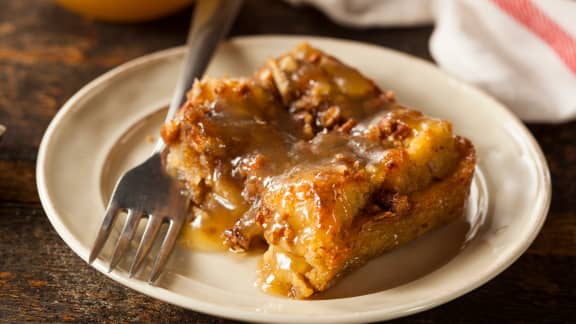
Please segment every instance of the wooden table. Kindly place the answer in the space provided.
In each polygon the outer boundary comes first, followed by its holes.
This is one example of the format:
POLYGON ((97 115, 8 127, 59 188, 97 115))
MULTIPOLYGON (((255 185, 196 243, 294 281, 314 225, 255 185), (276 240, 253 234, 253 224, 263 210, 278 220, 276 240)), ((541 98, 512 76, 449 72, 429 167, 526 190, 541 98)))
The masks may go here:
MULTIPOLYGON (((115 25, 93 22, 72 14, 46 1, 22 0, 0 1, 0 122, 9 128, 0 148, 0 322, 44 321, 103 322, 137 321, 142 322, 184 322, 221 323, 227 321, 176 307, 147 297, 117 284, 91 268, 70 250, 51 227, 39 202, 35 182, 35 161, 40 140, 48 123, 64 102, 83 85, 102 73, 124 62, 147 53, 184 43, 189 14, 184 12, 163 20, 135 25, 115 25)), ((576 316, 576 122, 557 125, 528 125, 544 150, 552 173, 554 195, 548 220, 536 241, 520 259, 496 278, 478 289, 441 307, 403 319, 398 322, 575 322, 576 316)), ((233 35, 256 34, 309 34, 354 39, 390 47, 428 59, 427 41, 431 33, 431 28, 353 30, 335 25, 318 12, 309 8, 294 9, 280 1, 248 1, 233 29, 233 35)))

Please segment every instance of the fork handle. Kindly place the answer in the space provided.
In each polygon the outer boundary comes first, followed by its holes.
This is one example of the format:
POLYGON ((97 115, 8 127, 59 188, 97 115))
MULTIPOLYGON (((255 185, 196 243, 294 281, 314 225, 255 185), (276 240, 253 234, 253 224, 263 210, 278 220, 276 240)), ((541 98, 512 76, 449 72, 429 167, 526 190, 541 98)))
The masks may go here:
MULTIPOLYGON (((166 121, 173 119, 176 113, 186 100, 186 93, 192 86, 194 80, 202 77, 220 41, 228 32, 244 0, 196 0, 193 20, 189 30, 187 42, 187 52, 185 56, 184 64, 179 77, 166 118, 166 121)), ((161 138, 157 142, 154 153, 160 152, 164 150, 165 144, 161 138)))

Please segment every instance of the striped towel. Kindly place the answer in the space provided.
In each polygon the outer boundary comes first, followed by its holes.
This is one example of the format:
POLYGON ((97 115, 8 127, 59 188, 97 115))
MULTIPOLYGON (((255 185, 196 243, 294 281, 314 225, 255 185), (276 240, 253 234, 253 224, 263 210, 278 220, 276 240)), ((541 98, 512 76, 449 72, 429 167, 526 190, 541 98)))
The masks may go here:
POLYGON ((479 86, 503 102, 523 120, 534 122, 562 122, 576 119, 576 0, 287 0, 293 3, 312 3, 337 21, 353 26, 362 27, 420 24, 427 21, 435 22, 435 29, 430 41, 430 52, 440 67, 459 78, 479 86))

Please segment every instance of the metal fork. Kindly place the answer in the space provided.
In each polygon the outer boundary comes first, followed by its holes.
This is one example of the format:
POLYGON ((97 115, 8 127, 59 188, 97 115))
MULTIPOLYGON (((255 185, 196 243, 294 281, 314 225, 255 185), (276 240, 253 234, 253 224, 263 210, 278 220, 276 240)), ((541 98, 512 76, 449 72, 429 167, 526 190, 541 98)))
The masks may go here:
MULTIPOLYGON (((90 265, 100 253, 108 238, 115 220, 120 212, 125 211, 127 216, 123 229, 117 242, 109 266, 109 271, 114 270, 120 261, 124 258, 141 219, 147 217, 148 221, 130 268, 129 273, 130 278, 137 273, 144 260, 149 253, 163 224, 168 223, 168 228, 147 281, 152 284, 158 279, 175 245, 178 236, 189 215, 188 199, 180 194, 179 183, 165 172, 164 163, 164 143, 161 138, 156 145, 151 157, 138 166, 126 172, 117 183, 106 211, 103 222, 88 260, 90 265)), ((191 87, 195 79, 202 76, 218 44, 230 28, 242 4, 242 0, 197 0, 187 42, 187 52, 184 65, 165 120, 171 120, 185 101, 185 94, 191 87)))

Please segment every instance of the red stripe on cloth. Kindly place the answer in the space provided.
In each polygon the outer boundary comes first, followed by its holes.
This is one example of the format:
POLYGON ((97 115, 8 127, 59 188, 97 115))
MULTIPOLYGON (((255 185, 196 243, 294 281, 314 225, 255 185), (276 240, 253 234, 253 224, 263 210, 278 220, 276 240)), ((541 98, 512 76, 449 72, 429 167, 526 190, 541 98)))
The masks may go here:
POLYGON ((508 14, 531 31, 547 44, 561 59, 576 75, 576 40, 530 0, 491 0, 508 14))

